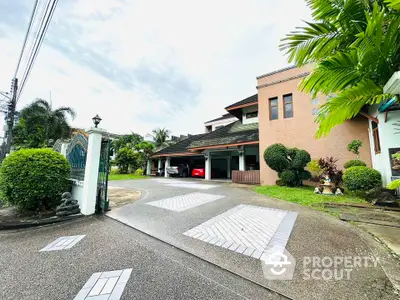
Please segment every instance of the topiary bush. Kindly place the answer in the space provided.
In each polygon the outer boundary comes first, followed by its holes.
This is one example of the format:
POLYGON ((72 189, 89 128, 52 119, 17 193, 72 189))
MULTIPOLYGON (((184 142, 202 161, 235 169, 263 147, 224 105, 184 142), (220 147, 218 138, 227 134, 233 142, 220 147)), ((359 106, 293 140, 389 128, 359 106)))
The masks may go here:
POLYGON ((267 148, 264 152, 264 159, 269 167, 277 172, 280 179, 279 183, 283 185, 290 186, 297 186, 302 185, 302 181, 311 178, 311 173, 304 169, 311 160, 310 154, 306 151, 295 148, 287 148, 282 144, 273 144, 267 148))
POLYGON ((70 166, 66 158, 59 153, 49 149, 23 149, 9 155, 3 162, 0 169, 0 193, 4 200, 15 206, 21 210, 40 210, 53 208, 60 203, 62 193, 68 189, 68 179, 70 172, 70 166))
POLYGON ((348 169, 344 172, 343 179, 346 188, 351 191, 358 192, 366 192, 372 189, 382 187, 382 176, 377 170, 363 166, 356 166, 348 169))
POLYGON ((348 169, 355 166, 366 166, 366 163, 360 160, 356 159, 357 160, 352 160, 348 161, 344 164, 344 168, 347 169, 348 169))

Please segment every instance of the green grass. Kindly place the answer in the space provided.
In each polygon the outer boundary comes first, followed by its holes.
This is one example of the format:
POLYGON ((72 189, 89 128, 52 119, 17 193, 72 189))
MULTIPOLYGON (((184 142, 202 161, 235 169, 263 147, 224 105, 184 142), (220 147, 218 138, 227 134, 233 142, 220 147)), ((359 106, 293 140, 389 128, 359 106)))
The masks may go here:
POLYGON ((116 180, 128 180, 141 179, 145 179, 149 177, 145 176, 140 176, 132 174, 109 174, 109 178, 108 176, 109 181, 116 180))
POLYGON ((291 202, 297 203, 301 205, 314 207, 315 208, 321 207, 323 203, 329 202, 340 203, 367 203, 364 199, 351 195, 335 196, 316 194, 314 192, 314 188, 308 186, 296 187, 272 186, 260 186, 254 188, 255 192, 267 196, 291 202))

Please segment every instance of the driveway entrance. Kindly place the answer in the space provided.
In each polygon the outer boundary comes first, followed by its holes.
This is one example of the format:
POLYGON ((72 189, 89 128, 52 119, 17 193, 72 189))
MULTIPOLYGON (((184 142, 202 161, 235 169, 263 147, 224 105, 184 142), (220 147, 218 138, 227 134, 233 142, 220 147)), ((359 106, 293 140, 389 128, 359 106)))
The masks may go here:
POLYGON ((305 263, 315 259, 346 257, 374 257, 369 248, 350 226, 328 215, 291 203, 270 199, 254 193, 246 188, 239 188, 227 183, 199 181, 188 179, 155 178, 143 180, 110 182, 110 185, 140 190, 143 196, 137 201, 111 211, 106 215, 192 254, 259 284, 294 299, 397 299, 392 292, 391 285, 379 264, 367 267, 354 266, 351 270, 351 278, 347 280, 334 280, 312 279, 305 276, 305 263), (275 251, 282 252, 284 248, 297 260, 294 276, 291 281, 275 280, 267 280, 263 271, 268 254, 275 251))

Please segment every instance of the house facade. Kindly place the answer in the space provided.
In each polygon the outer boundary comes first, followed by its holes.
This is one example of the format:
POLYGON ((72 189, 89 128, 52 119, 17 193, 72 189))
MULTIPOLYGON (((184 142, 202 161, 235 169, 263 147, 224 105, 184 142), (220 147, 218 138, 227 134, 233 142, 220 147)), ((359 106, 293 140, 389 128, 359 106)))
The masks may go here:
MULTIPOLYGON (((326 96, 322 95, 315 98, 308 94, 298 91, 298 86, 301 80, 310 73, 310 66, 300 68, 290 67, 274 72, 262 75, 257 78, 259 117, 260 153, 261 158, 266 148, 275 143, 281 143, 289 147, 296 147, 308 151, 313 159, 330 156, 337 158, 340 169, 347 160, 355 159, 355 155, 346 150, 346 145, 354 139, 360 139, 364 145, 360 150, 360 158, 371 167, 371 152, 369 146, 368 118, 360 115, 334 128, 327 137, 316 139, 315 136, 318 126, 314 121, 320 105, 326 101, 326 96)), ((261 184, 274 184, 278 178, 276 172, 269 168, 263 159, 260 166, 261 178, 261 184)))
POLYGON ((310 73, 310 66, 305 66, 301 68, 290 67, 279 70, 257 77, 257 93, 251 96, 234 103, 226 107, 227 114, 219 118, 204 123, 206 133, 192 136, 169 147, 155 153, 152 157, 152 174, 158 169, 165 169, 169 166, 187 162, 191 167, 204 167, 206 180, 217 178, 233 179, 234 182, 257 183, 268 185, 274 184, 278 178, 276 172, 268 167, 263 158, 263 153, 268 146, 277 143, 281 143, 288 147, 296 147, 308 151, 313 159, 317 159, 332 156, 337 159, 339 168, 343 168, 343 164, 347 161, 356 158, 354 154, 347 150, 347 146, 354 138, 363 141, 359 158, 369 166, 373 166, 384 174, 385 182, 390 181, 393 176, 390 169, 389 150, 400 148, 400 133, 398 139, 393 138, 396 122, 400 123, 400 112, 391 112, 389 122, 384 122, 382 118, 387 120, 387 115, 366 110, 355 117, 332 129, 328 136, 316 140, 315 136, 318 126, 314 121, 320 106, 327 100, 327 96, 321 95, 314 98, 308 94, 298 91, 298 86, 301 80, 310 73), (380 133, 382 140, 378 140, 377 126, 379 126, 380 133), (380 147, 377 152, 376 144, 380 147), (374 125, 375 120, 378 125, 374 125))

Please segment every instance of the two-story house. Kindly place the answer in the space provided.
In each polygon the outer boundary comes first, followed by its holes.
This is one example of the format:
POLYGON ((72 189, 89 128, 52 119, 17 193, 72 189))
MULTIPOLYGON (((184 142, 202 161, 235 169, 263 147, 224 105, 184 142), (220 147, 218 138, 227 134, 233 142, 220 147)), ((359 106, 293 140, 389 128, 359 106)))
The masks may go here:
MULTIPOLYGON (((275 143, 281 143, 289 147, 295 147, 307 150, 313 159, 332 156, 338 159, 338 165, 341 169, 345 162, 356 157, 347 150, 347 144, 356 139, 361 140, 364 145, 360 150, 360 159, 372 166, 371 149, 379 147, 379 136, 373 124, 378 120, 368 112, 368 108, 357 116, 334 128, 327 137, 316 139, 315 134, 318 126, 314 121, 319 108, 328 98, 323 95, 314 98, 310 95, 297 90, 300 82, 310 72, 310 67, 306 66, 301 68, 289 67, 269 73, 257 77, 257 89, 258 93, 232 104, 225 108, 228 114, 220 118, 206 122, 206 133, 192 136, 185 140, 162 150, 153 155, 153 170, 184 162, 190 165, 204 167, 206 181, 217 177, 231 179, 235 182, 274 184, 277 179, 277 174, 267 166, 263 158, 263 154, 266 148, 275 143), (216 123, 221 121, 228 124, 222 125, 216 123)), ((374 156, 374 167, 377 160, 374 156)))

